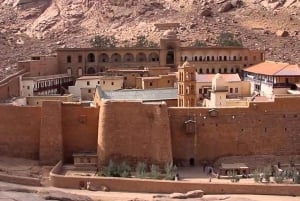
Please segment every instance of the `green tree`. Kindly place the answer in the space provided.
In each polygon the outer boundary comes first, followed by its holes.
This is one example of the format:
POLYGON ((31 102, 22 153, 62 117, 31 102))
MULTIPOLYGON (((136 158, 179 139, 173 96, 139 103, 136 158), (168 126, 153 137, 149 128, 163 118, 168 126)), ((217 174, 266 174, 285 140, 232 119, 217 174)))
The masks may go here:
POLYGON ((153 47, 158 47, 158 44, 152 41, 150 41, 146 38, 147 37, 143 35, 139 35, 138 37, 137 35, 137 41, 135 46, 138 47, 150 47, 155 48, 153 47))
POLYGON ((236 39, 232 33, 226 32, 224 32, 220 34, 217 39, 218 41, 218 45, 223 46, 235 46, 239 47, 243 46, 242 44, 242 40, 240 38, 236 39))
POLYGON ((90 40, 90 43, 92 47, 99 48, 112 48, 116 47, 117 40, 116 39, 114 36, 108 36, 100 35, 96 35, 95 37, 90 40))
POLYGON ((193 42, 192 46, 197 47, 206 47, 207 45, 205 41, 201 41, 197 39, 193 42))

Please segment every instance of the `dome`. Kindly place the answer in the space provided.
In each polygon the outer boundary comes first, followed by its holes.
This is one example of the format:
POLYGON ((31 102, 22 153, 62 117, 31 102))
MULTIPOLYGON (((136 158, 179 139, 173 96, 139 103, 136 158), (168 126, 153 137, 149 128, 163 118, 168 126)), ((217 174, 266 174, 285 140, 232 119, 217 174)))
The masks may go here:
POLYGON ((170 39, 176 39, 177 37, 177 35, 175 31, 171 30, 166 30, 163 34, 163 38, 170 39))

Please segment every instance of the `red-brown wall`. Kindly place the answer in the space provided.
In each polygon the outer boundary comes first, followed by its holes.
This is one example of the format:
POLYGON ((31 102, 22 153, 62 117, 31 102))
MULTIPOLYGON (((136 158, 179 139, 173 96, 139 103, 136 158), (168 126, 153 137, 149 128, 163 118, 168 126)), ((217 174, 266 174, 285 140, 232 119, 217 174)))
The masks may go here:
POLYGON ((38 159, 39 155, 39 141, 41 118, 41 107, 20 107, 8 105, 0 105, 0 152, 2 156, 8 156, 28 158, 34 159, 38 159))
POLYGON ((97 153, 98 124, 99 108, 95 108, 85 107, 81 105, 77 104, 63 104, 62 109, 62 129, 63 137, 64 157, 67 162, 72 162, 72 154, 75 152, 80 152, 91 151, 97 153))
POLYGON ((223 156, 244 155, 288 155, 293 154, 295 155, 300 153, 300 138, 299 129, 300 111, 299 98, 278 98, 275 103, 252 103, 249 108, 224 108, 216 109, 218 114, 214 117, 210 116, 209 109, 201 108, 192 108, 188 109, 176 108, 169 108, 169 114, 171 127, 173 156, 176 162, 186 164, 188 163, 189 159, 193 158, 197 161, 206 160, 211 161, 223 156), (195 132, 187 134, 184 122, 190 119, 196 121, 195 132))

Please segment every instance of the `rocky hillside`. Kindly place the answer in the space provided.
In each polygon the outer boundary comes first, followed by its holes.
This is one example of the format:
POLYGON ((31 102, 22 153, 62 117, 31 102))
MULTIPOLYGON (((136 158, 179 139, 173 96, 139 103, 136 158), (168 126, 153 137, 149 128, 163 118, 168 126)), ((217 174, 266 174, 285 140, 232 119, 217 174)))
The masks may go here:
POLYGON ((268 59, 279 61, 286 61, 292 63, 300 63, 300 0, 0 0, 0 60, 1 72, 7 74, 14 70, 17 60, 26 58, 32 54, 47 54, 53 52, 59 47, 90 47, 89 40, 94 36, 98 34, 115 36, 120 46, 129 41, 133 43, 137 35, 145 35, 150 39, 157 42, 162 33, 154 28, 154 23, 177 22, 181 24, 178 33, 184 44, 188 45, 197 39, 205 41, 209 45, 216 45, 216 36, 225 31, 231 32, 242 39, 244 46, 252 48, 265 49, 268 59))

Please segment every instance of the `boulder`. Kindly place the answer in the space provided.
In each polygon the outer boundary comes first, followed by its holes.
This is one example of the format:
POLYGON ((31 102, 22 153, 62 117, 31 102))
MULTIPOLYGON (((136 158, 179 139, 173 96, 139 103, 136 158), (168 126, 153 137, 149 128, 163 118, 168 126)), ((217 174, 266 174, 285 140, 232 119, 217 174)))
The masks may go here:
POLYGON ((186 199, 187 197, 185 194, 181 193, 173 193, 169 195, 169 198, 174 199, 186 199))
POLYGON ((193 190, 195 191, 190 191, 185 194, 187 198, 202 198, 204 194, 205 193, 201 190, 193 190))
POLYGON ((201 11, 200 15, 202 16, 209 17, 213 15, 213 13, 211 9, 209 8, 204 9, 203 11, 201 11))
POLYGON ((285 37, 289 36, 289 32, 284 30, 278 30, 277 32, 276 30, 276 35, 281 37, 285 37))
POLYGON ((218 9, 218 12, 223 13, 221 12, 226 12, 230 11, 233 7, 234 6, 230 3, 232 2, 228 2, 223 5, 218 9))

